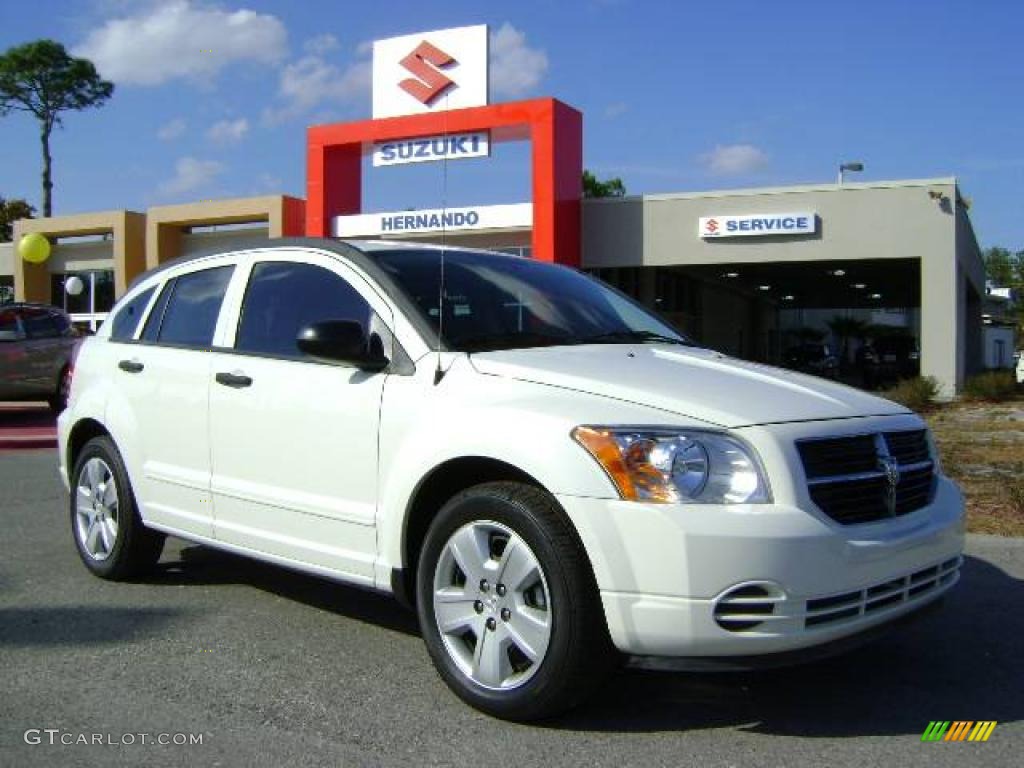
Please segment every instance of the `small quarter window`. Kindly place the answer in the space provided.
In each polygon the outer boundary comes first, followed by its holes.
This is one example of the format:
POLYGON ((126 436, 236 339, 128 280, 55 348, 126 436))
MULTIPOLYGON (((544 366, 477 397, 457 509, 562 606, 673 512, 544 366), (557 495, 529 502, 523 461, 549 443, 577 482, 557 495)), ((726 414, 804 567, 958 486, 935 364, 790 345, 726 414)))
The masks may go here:
POLYGON ((132 339, 138 326, 145 309, 149 302, 155 290, 155 286, 140 293, 118 310, 113 319, 111 339, 115 341, 127 341, 132 339))

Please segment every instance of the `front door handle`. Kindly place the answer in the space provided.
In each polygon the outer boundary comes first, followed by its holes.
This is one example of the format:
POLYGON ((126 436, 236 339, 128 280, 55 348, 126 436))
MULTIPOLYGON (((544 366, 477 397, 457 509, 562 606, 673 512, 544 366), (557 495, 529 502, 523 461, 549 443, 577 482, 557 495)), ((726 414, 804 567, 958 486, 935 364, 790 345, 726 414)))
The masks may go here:
POLYGON ((216 382, 225 386, 236 388, 245 388, 251 386, 253 382, 252 378, 243 374, 223 372, 218 372, 215 377, 216 382))
POLYGON ((144 368, 144 364, 135 359, 130 360, 122 360, 118 363, 118 367, 125 372, 134 373, 142 372, 144 368))

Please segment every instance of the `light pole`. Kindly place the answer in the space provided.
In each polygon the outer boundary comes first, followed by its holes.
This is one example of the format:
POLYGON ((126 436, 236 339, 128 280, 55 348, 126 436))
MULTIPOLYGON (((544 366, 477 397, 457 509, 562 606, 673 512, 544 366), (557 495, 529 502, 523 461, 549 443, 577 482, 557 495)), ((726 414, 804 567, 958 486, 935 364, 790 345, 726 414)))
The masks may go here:
POLYGON ((855 172, 862 172, 864 168, 863 162, 843 162, 839 167, 837 184, 842 185, 844 181, 844 172, 848 171, 855 172))

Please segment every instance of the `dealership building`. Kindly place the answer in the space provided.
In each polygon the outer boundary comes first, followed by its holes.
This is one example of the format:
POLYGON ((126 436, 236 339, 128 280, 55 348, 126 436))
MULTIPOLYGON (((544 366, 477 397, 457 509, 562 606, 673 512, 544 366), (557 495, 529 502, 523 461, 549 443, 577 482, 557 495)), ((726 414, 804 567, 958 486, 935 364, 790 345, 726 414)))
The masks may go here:
MULTIPOLYGON (((487 27, 468 27, 378 41, 374 47, 373 119, 307 129, 307 197, 269 196, 25 220, 16 223, 14 242, 34 231, 52 243, 51 255, 40 265, 22 260, 13 245, 0 245, 0 281, 20 299, 64 305, 78 322, 95 327, 136 276, 173 258, 217 246, 291 235, 399 239, 491 248, 586 269, 637 298, 702 344, 745 358, 778 364, 788 348, 837 326, 836 318, 860 320, 862 325, 912 337, 919 346, 921 374, 934 376, 950 396, 988 359, 982 304, 985 293, 984 268, 965 202, 954 178, 814 185, 592 199, 581 198, 583 115, 563 102, 550 98, 492 104, 487 101, 487 27), (387 172, 383 166, 466 157, 485 163, 493 144, 510 141, 529 142, 532 199, 497 205, 417 211, 368 212, 362 209, 362 175, 387 172), (75 295, 64 289, 72 275, 82 278, 75 295)), ((858 339, 824 336, 852 360, 858 339)))

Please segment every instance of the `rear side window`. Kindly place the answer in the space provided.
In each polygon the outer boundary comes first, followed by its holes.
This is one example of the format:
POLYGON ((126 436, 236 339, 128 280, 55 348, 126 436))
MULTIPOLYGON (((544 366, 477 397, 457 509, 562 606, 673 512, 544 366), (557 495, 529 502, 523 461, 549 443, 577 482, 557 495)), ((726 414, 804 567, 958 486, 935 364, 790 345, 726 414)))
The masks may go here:
POLYGON ((290 262, 260 262, 253 267, 243 304, 235 345, 236 350, 272 356, 303 357, 295 344, 299 329, 308 324, 327 320, 357 320, 368 329, 371 312, 369 304, 348 282, 336 274, 319 266, 290 262))
POLYGON ((55 312, 57 311, 51 313, 52 319, 60 335, 64 335, 71 329, 71 322, 69 316, 61 312, 55 312))
POLYGON ((13 336, 20 331, 16 312, 12 310, 0 311, 0 332, 13 336))
POLYGON ((46 310, 40 309, 29 309, 24 312, 22 319, 27 337, 31 339, 36 338, 52 338, 60 335, 60 334, 51 314, 46 310))
POLYGON ((141 317, 155 290, 155 286, 141 293, 119 309, 113 320, 111 335, 111 339, 117 341, 126 341, 132 339, 140 321, 141 317))
POLYGON ((226 266, 186 274, 179 277, 164 290, 169 295, 159 321, 159 329, 156 340, 160 343, 194 347, 211 347, 217 320, 233 267, 226 266))

